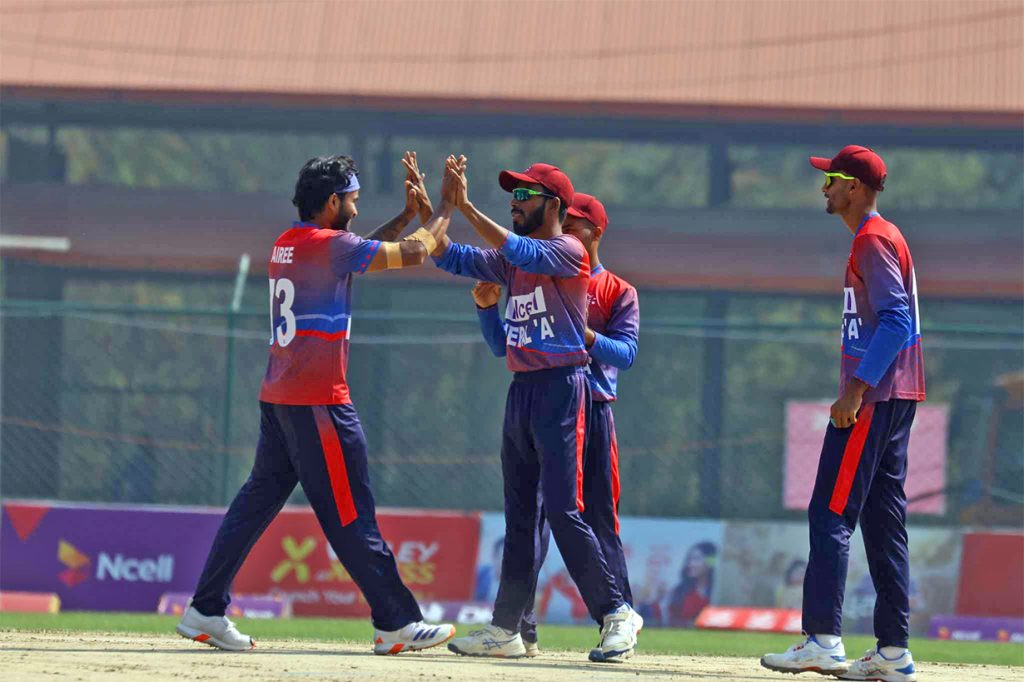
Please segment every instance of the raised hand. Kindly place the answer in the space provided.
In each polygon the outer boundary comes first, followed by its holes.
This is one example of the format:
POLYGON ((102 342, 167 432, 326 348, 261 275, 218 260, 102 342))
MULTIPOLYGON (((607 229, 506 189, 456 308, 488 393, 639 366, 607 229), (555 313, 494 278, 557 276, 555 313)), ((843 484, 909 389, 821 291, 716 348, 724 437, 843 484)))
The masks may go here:
POLYGON ((465 172, 466 165, 464 156, 457 159, 453 156, 449 156, 446 160, 441 192, 443 200, 448 202, 459 208, 468 202, 465 172))
POLYGON ((468 165, 468 161, 465 156, 461 155, 458 157, 450 156, 446 159, 445 172, 447 178, 450 174, 455 185, 451 188, 453 193, 450 199, 455 207, 461 208, 465 207, 469 202, 468 197, 468 180, 466 176, 466 170, 468 165))
POLYGON ((414 212, 418 214, 422 222, 427 222, 434 211, 425 184, 425 175, 418 167, 416 151, 406 151, 401 161, 406 170, 406 188, 407 210, 410 206, 410 201, 417 202, 412 207, 414 212))

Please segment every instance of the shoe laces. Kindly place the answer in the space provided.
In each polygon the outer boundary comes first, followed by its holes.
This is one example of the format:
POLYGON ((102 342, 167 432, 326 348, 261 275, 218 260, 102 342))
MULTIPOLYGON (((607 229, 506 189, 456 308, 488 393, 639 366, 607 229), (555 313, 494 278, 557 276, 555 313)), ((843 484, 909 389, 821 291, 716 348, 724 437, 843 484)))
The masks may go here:
POLYGON ((623 617, 612 617, 606 622, 604 636, 605 637, 613 635, 619 635, 626 624, 626 619, 623 617))

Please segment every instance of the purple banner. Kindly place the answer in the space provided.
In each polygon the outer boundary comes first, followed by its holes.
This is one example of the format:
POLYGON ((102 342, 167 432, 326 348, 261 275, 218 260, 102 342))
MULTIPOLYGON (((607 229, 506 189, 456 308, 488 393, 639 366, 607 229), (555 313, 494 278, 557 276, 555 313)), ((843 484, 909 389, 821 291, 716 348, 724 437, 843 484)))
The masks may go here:
MULTIPOLYGON (((279 597, 260 595, 233 595, 226 614, 230 618, 247 618, 266 619, 289 618, 293 615, 290 602, 279 597)), ((157 610, 159 614, 181 616, 189 605, 193 593, 168 593, 161 596, 157 610)))
POLYGON ((1024 619, 999 617, 993 618, 946 615, 938 615, 931 618, 930 636, 937 639, 963 641, 990 641, 1020 643, 1024 643, 1024 619))
POLYGON ((64 610, 135 611, 156 611, 161 595, 168 592, 191 592, 194 588, 213 537, 223 515, 221 510, 197 510, 11 502, 3 504, 0 522, 0 589, 58 593, 64 610))

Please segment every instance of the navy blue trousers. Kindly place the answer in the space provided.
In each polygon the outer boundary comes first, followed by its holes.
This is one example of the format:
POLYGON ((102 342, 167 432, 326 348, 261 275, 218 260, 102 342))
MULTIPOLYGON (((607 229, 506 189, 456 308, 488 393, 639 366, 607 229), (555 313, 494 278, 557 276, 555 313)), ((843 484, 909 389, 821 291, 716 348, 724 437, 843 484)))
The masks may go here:
POLYGON ((230 601, 229 588, 250 550, 286 502, 296 484, 300 483, 331 547, 368 602, 374 627, 390 632, 423 618, 416 600, 400 578, 394 557, 381 535, 375 517, 375 506, 368 473, 366 440, 356 411, 353 405, 307 406, 278 405, 261 402, 260 432, 254 465, 249 477, 232 502, 215 537, 193 599, 193 606, 204 615, 223 615, 230 601))
MULTIPOLYGON (((583 519, 592 528, 599 543, 606 561, 624 601, 629 604, 633 604, 625 555, 619 532, 618 510, 620 497, 620 484, 618 460, 618 449, 611 402, 593 400, 587 421, 588 436, 584 462, 583 495, 584 504, 583 519)), ((533 607, 536 595, 531 595, 520 630, 525 641, 537 642, 537 622, 533 607)), ((542 545, 541 564, 547 552, 550 532, 545 517, 538 531, 538 540, 542 545)))
POLYGON ((595 534, 583 518, 583 463, 587 437, 586 418, 591 402, 590 387, 581 367, 567 367, 516 374, 508 392, 501 455, 504 486, 506 532, 503 551, 501 576, 492 623, 508 630, 517 630, 536 590, 537 577, 547 547, 538 531, 547 521, 571 577, 576 584, 591 615, 598 620, 624 603, 595 534))
POLYGON ((916 402, 908 400, 891 400, 864 405, 853 428, 838 429, 830 425, 826 432, 813 493, 808 512, 810 531, 810 551, 803 592, 803 629, 805 633, 842 635, 842 611, 847 574, 850 536, 860 521, 870 574, 877 594, 874 612, 874 630, 880 646, 907 647, 909 635, 909 559, 906 526, 906 498, 904 487, 907 472, 909 436, 916 411, 916 402))

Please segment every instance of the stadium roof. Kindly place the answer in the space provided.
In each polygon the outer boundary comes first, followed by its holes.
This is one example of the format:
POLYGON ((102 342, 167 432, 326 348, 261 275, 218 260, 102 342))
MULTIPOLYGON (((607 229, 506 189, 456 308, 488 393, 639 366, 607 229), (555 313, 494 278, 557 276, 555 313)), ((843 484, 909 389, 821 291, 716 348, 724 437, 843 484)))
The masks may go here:
POLYGON ((839 7, 816 0, 521 0, 517 2, 466 0, 52 0, 45 2, 8 0, 0 10, 0 82, 6 94, 43 91, 62 93, 100 92, 151 101, 184 93, 201 102, 257 102, 401 109, 433 107, 505 111, 528 102, 533 109, 564 115, 611 114, 650 117, 772 117, 815 121, 831 112, 843 112, 844 120, 881 123, 1019 126, 1024 109, 1024 82, 1018 74, 1024 59, 1024 5, 1018 0, 931 0, 916 2, 865 0, 839 7))

